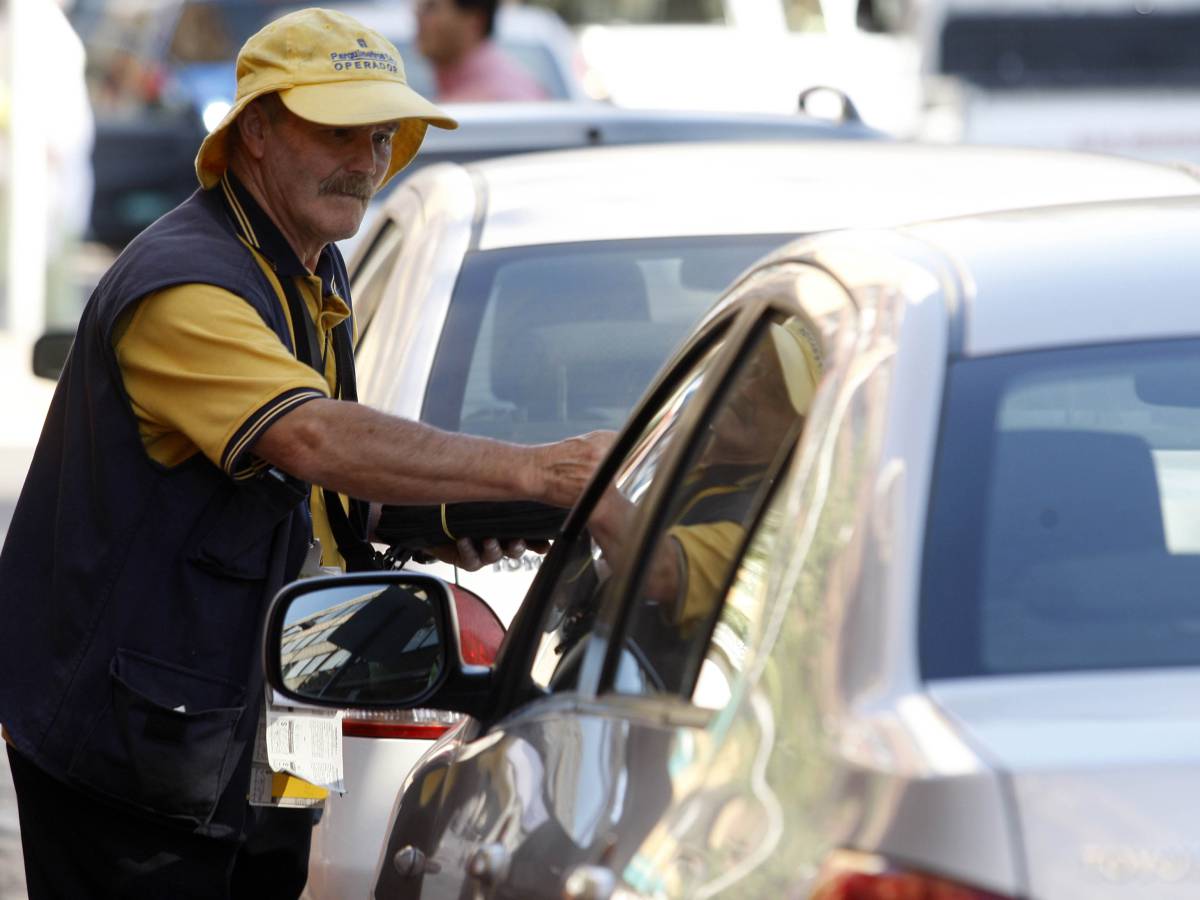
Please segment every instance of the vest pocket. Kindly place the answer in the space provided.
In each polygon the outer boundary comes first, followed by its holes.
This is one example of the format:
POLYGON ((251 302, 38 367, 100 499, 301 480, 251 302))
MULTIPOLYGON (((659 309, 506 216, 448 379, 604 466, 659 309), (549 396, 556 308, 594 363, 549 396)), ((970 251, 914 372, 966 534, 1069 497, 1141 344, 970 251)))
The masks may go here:
POLYGON ((237 761, 234 746, 234 729, 245 710, 243 689, 236 684, 128 650, 118 650, 110 666, 111 700, 100 712, 74 754, 67 774, 89 788, 122 802, 153 813, 198 824, 208 823, 237 761))

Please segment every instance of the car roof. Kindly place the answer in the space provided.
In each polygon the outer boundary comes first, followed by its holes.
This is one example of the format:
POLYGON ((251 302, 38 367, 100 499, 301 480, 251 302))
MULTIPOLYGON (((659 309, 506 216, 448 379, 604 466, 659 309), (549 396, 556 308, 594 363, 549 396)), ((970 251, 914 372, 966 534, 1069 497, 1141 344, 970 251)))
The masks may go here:
POLYGON ((615 147, 507 157, 468 166, 486 198, 477 247, 487 249, 562 242, 727 234, 800 234, 851 227, 883 227, 979 212, 1097 200, 1196 193, 1200 183, 1184 169, 1116 157, 1048 151, 862 141, 832 142, 799 141, 737 144, 715 143, 615 147))
POLYGON ((884 135, 859 123, 841 124, 797 114, 764 114, 622 108, 598 102, 580 101, 552 101, 523 103, 442 104, 446 111, 459 122, 458 130, 429 129, 413 166, 416 170, 439 161, 466 162, 512 154, 577 149, 606 145, 704 141, 884 139, 884 135))
POLYGON ((1087 204, 977 216, 915 226, 905 231, 939 248, 961 272, 964 285, 962 353, 976 356, 1069 345, 1200 336, 1200 253, 1196 250, 1200 229, 1200 198, 1194 196, 1087 204))

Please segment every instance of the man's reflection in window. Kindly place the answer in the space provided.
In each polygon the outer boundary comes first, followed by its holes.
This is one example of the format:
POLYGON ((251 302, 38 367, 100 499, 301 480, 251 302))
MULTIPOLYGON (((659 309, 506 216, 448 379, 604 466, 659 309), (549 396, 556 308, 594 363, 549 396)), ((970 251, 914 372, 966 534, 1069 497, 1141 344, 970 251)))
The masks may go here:
MULTIPOLYGON (((642 602, 632 609, 627 644, 654 689, 673 692, 685 688, 684 680, 704 648, 691 638, 707 631, 720 594, 769 480, 793 445, 809 409, 821 370, 818 343, 796 318, 769 325, 730 383, 675 492, 667 525, 650 556, 640 589, 642 602)), ((613 564, 627 552, 637 507, 617 490, 611 488, 588 523, 593 536, 613 564)))

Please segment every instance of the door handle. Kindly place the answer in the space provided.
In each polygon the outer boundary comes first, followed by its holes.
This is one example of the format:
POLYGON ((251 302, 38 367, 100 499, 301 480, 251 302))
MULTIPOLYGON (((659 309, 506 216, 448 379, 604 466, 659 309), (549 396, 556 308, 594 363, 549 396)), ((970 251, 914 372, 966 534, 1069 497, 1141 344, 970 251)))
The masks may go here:
POLYGON ((486 886, 495 886, 504 880, 507 876, 509 863, 509 854, 506 848, 500 843, 490 843, 479 848, 472 853, 467 864, 467 872, 470 878, 486 886))
POLYGON ((609 900, 616 889, 616 877, 610 869, 597 865, 580 865, 573 869, 564 884, 563 897, 567 900, 609 900))

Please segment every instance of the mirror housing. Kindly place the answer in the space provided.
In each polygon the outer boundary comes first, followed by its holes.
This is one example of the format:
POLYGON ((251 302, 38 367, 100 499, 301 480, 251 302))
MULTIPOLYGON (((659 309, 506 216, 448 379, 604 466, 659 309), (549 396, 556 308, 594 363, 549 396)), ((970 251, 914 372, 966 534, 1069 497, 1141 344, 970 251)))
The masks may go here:
POLYGON ((300 703, 327 708, 438 709, 482 717, 487 708, 492 682, 492 668, 463 661, 456 604, 448 584, 433 576, 405 571, 378 571, 299 580, 284 587, 270 604, 264 631, 264 666, 268 683, 282 695, 300 703))
POLYGON ((57 381, 64 367, 75 338, 75 331, 49 331, 37 339, 33 347, 32 356, 32 370, 35 376, 57 381))
POLYGON ((832 122, 839 125, 857 125, 862 124, 861 116, 848 94, 838 88, 827 85, 813 85, 801 91, 798 97, 797 106, 799 112, 809 117, 832 122))

